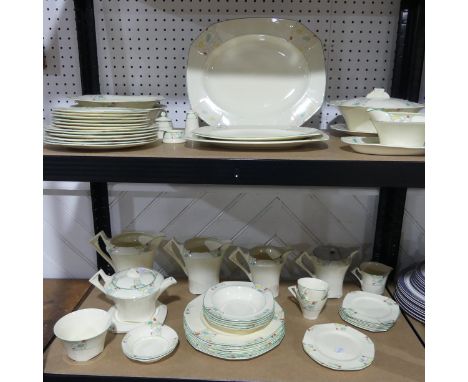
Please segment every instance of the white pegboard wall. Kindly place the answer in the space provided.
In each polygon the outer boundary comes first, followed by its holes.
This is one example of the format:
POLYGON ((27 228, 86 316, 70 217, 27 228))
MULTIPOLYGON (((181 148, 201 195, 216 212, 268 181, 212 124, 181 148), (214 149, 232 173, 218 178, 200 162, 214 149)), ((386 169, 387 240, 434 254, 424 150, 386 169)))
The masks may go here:
MULTIPOLYGON (((300 21, 315 33, 322 41, 325 52, 327 72, 327 83, 326 100, 363 96, 374 87, 390 88, 398 17, 399 1, 348 0, 186 0, 94 0, 101 92, 105 94, 154 94, 164 96, 171 117, 176 127, 182 127, 186 111, 190 108, 186 92, 186 64, 190 43, 211 24, 228 19, 244 17, 282 17, 300 21)), ((51 105, 77 90, 73 87, 65 86, 60 82, 52 83, 44 87, 55 97, 51 105)), ((312 119, 314 126, 320 122, 322 128, 338 114, 335 109, 324 105, 323 110, 312 119)), ((62 30, 57 30, 62 45, 69 42, 69 50, 75 50, 75 64, 68 65, 68 71, 76 76, 78 72, 77 61, 76 41, 63 40, 62 30)), ((53 1, 45 0, 45 4, 62 4, 60 8, 67 8, 59 22, 59 26, 64 24, 63 19, 72 9, 72 0, 53 1)), ((68 18, 70 32, 75 33, 74 16, 68 18)), ((79 81, 73 81, 79 88, 79 81)))

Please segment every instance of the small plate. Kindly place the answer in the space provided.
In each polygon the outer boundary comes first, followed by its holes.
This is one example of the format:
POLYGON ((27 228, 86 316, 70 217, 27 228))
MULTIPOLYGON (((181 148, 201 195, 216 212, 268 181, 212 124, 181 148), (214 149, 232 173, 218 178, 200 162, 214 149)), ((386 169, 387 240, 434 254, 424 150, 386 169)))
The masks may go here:
POLYGON ((342 123, 338 123, 329 126, 331 130, 353 136, 369 137, 373 137, 377 136, 377 132, 373 133, 364 131, 352 131, 347 128, 346 124, 342 123))
MULTIPOLYGON (((121 321, 118 317, 117 311, 114 305, 108 311, 112 318, 112 323, 109 330, 114 333, 126 333, 142 324, 142 322, 131 322, 121 321)), ((156 322, 162 325, 166 319, 167 313, 167 306, 158 302, 153 316, 151 321, 156 322)))
POLYGON ((406 155, 411 156, 417 156, 425 154, 425 147, 406 147, 388 146, 380 144, 378 137, 342 137, 341 140, 344 143, 350 145, 353 150, 359 153, 365 154, 378 155, 389 155, 402 156, 406 155))
POLYGON ((375 349, 374 344, 371 339, 364 334, 348 326, 335 323, 315 325, 308 329, 305 334, 303 340, 303 347, 306 353, 315 361, 323 366, 327 367, 334 370, 360 370, 366 368, 372 363, 375 353, 375 349))
POLYGON ((124 337, 121 344, 123 353, 130 359, 145 363, 155 362, 165 357, 174 351, 178 343, 178 335, 171 327, 150 321, 149 322, 142 324, 128 332, 124 337))

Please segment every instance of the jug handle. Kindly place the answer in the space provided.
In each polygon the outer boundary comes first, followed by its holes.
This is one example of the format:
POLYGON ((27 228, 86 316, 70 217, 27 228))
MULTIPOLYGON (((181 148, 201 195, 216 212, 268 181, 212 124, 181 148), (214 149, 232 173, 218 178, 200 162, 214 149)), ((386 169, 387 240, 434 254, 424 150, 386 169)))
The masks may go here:
POLYGON ((187 268, 186 267, 183 261, 173 248, 174 246, 178 247, 177 243, 172 239, 165 244, 163 248, 177 263, 182 269, 187 276, 188 276, 187 268))
POLYGON ((111 245, 109 240, 103 231, 101 231, 93 237, 93 238, 88 242, 94 246, 98 254, 115 270, 115 268, 114 264, 109 256, 104 252, 102 250, 99 244, 99 238, 101 238, 107 247, 111 245))
POLYGON ((298 266, 308 273, 311 277, 316 278, 315 274, 312 273, 305 265, 303 261, 303 258, 306 254, 306 252, 303 252, 295 261, 298 266))
POLYGON ((112 277, 107 275, 102 269, 99 269, 99 271, 89 279, 89 282, 99 289, 99 290, 105 294, 107 294, 103 285, 100 281, 100 276, 104 281, 104 286, 112 277))
POLYGON ((246 268, 238 261, 237 254, 242 251, 237 248, 234 252, 229 255, 229 260, 239 267, 242 271, 246 274, 250 281, 252 281, 252 276, 250 272, 248 272, 246 268))
POLYGON ((293 286, 289 286, 288 289, 289 291, 294 297, 295 298, 297 299, 297 288, 294 284, 293 286))
POLYGON ((351 272, 351 274, 352 274, 358 279, 361 284, 362 280, 362 275, 358 267, 354 268, 351 272))

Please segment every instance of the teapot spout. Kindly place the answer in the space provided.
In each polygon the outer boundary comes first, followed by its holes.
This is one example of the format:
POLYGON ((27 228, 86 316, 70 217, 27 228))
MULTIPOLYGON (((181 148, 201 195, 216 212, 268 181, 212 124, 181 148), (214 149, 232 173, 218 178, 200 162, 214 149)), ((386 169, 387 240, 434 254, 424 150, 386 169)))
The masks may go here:
POLYGON ((168 277, 162 282, 158 292, 158 297, 168 288, 173 285, 177 283, 177 281, 172 277, 168 277))

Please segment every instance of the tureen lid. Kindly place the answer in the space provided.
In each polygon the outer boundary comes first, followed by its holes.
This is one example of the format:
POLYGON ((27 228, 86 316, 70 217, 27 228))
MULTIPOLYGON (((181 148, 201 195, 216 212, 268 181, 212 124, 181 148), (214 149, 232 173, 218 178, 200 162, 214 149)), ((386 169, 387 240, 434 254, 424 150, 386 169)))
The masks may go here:
POLYGON ((344 100, 336 100, 329 103, 333 106, 360 107, 382 109, 398 109, 419 108, 423 108, 424 105, 417 103, 401 99, 395 98, 391 98, 389 94, 382 88, 375 88, 372 92, 368 93, 365 97, 361 97, 352 99, 344 100))
POLYGON ((157 122, 171 122, 171 120, 168 116, 167 118, 167 113, 163 111, 159 117, 154 120, 157 122))
POLYGON ((155 293, 160 287, 163 277, 158 272, 145 268, 129 268, 131 269, 124 270, 113 275, 109 283, 105 286, 106 292, 109 296, 126 299, 141 298, 155 293))

